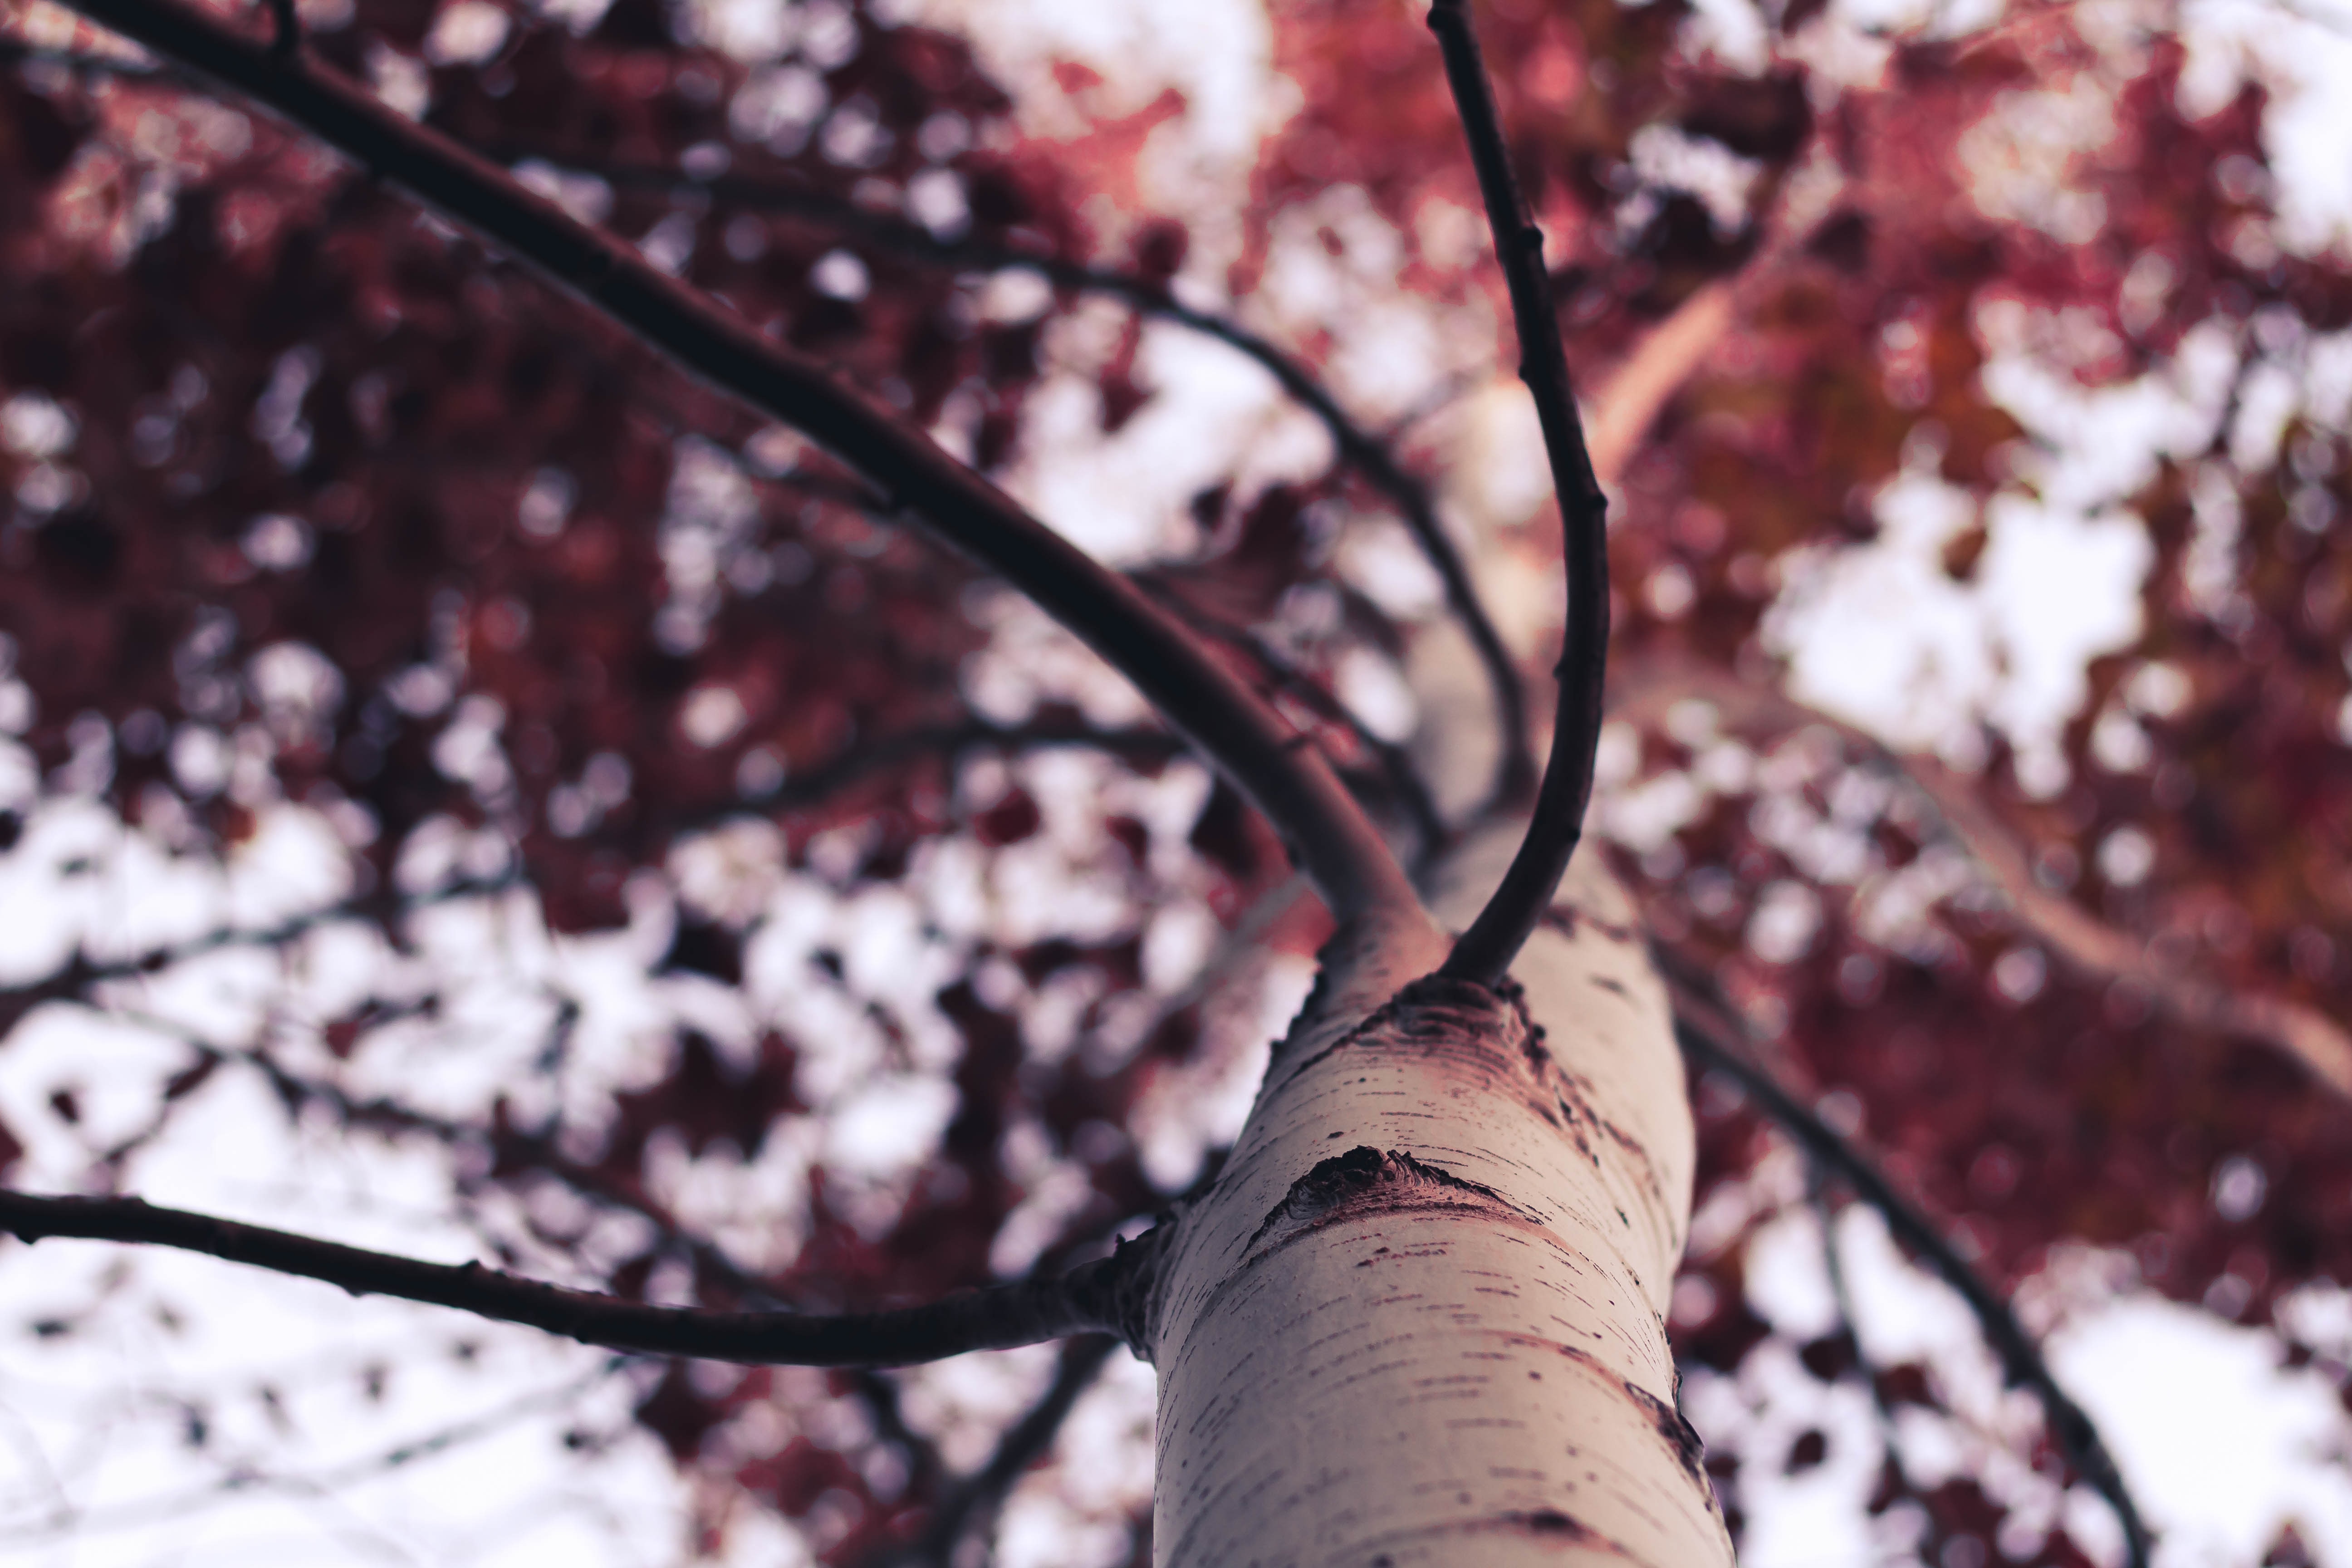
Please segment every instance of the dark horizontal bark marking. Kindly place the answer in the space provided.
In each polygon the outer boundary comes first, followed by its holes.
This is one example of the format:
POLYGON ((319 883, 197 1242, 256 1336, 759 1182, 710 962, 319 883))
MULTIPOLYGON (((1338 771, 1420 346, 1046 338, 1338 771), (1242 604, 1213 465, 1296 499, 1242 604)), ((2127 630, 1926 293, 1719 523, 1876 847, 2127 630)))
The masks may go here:
POLYGON ((1278 1232, 1268 1250, 1341 1219, 1444 1209, 1497 1211, 1523 1223, 1528 1217, 1491 1188, 1456 1176, 1401 1151, 1382 1151, 1361 1145, 1321 1161, 1296 1180, 1250 1237, 1244 1252, 1254 1262, 1263 1241, 1278 1232))
POLYGON ((1630 942, 1643 940, 1643 934, 1637 928, 1603 920, 1572 904, 1556 903, 1539 918, 1538 925, 1573 940, 1579 935, 1580 930, 1588 926, 1609 940, 1621 942, 1630 942))
POLYGON ((1636 1401, 1645 1408, 1658 1435, 1673 1448, 1679 1461, 1703 1496, 1713 1497, 1712 1484, 1705 1471, 1705 1453, 1703 1441, 1675 1404, 1661 1399, 1650 1392, 1630 1383, 1624 1385, 1636 1401))
POLYGON ((1367 1568, 1399 1568, 1405 1547, 1435 1539, 1472 1536, 1516 1536, 1580 1552, 1597 1552, 1630 1562, 1639 1560, 1625 1545, 1558 1510, 1548 1508, 1527 1510, 1508 1510, 1473 1520, 1453 1521, 1412 1530, 1387 1532, 1363 1544, 1373 1552, 1367 1568))

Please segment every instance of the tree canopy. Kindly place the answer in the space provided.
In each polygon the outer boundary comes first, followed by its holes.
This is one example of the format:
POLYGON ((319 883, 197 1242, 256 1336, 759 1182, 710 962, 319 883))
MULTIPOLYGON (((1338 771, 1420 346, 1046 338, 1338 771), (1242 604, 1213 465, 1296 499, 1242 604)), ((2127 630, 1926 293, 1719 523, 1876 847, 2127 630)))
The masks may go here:
MULTIPOLYGON (((1299 731, 1409 865, 1535 783, 1565 637, 1559 516, 1474 167, 1422 8, 1286 0, 1045 15, 941 0, 323 0, 191 8, 268 83, 273 36, 392 127, 355 158, 203 59, 101 28, 161 0, 0 12, 0 1180, 23 1192, 120 1194, 667 1307, 887 1310, 1093 1266, 1213 1171, 1333 920, 1306 882, 1348 848, 1286 841, 1126 679, 1036 607, 1037 573, 909 528, 931 469, 786 423, 791 386, 757 407, 647 333, 604 253, 488 238, 399 139, 413 121, 600 231, 742 345, 776 344, 855 390, 875 429, 924 433, 1125 582, 1103 637, 1170 635, 1299 731)), ((1696 1226, 1670 1318, 1689 1415, 1748 1562, 2115 1563, 2123 1539, 2053 1399, 2082 1402, 2176 1562, 2352 1563, 2352 1487, 2310 1479, 2204 1513, 2099 1359, 2198 1326, 2275 1397, 2263 1441, 2337 1443, 2352 1365, 2352 203, 2324 106, 2352 75, 2352 15, 2335 4, 1495 1, 1474 7, 1607 505, 1611 664, 1591 817, 1690 1024, 1701 1160, 1696 1226)), ((619 1355, 179 1256, 49 1242, 0 1248, 0 1398, 20 1454, 0 1470, 0 1544, 246 1563, 260 1540, 304 1560, 1145 1563, 1151 1374, 1097 1337, 885 1373, 619 1355)))

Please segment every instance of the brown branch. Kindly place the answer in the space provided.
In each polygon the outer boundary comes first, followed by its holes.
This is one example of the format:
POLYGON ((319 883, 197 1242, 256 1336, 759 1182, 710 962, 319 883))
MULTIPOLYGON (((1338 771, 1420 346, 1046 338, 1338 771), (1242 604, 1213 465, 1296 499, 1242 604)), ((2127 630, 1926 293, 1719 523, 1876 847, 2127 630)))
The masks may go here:
POLYGON ((1340 464, 1352 468, 1393 507, 1441 583, 1445 602, 1473 644, 1493 692, 1503 744, 1492 793, 1500 800, 1524 794, 1535 784, 1535 768, 1527 742, 1526 700, 1519 672, 1438 513, 1427 485, 1400 463, 1387 439, 1359 424, 1307 366, 1265 338, 1223 313, 1184 304, 1162 280, 974 237, 942 238, 917 223, 864 208, 844 198, 772 178, 724 175, 699 180, 663 165, 617 163, 551 150, 527 141, 504 141, 483 147, 486 154, 509 165, 530 158, 622 186, 700 195, 717 205, 774 213, 810 220, 878 250, 923 264, 968 271, 1033 270, 1057 288, 1116 299, 1142 315, 1168 321, 1225 344, 1262 366, 1285 394, 1324 425, 1340 464))
POLYGON ((1135 1276, 1148 1268, 1155 1248, 1140 1243, 1065 1275, 964 1291, 922 1306, 837 1316, 654 1306, 566 1289, 467 1264, 437 1265, 148 1204, 139 1198, 49 1197, 0 1190, 0 1229, 26 1242, 65 1237, 167 1246, 337 1286, 354 1295, 381 1295, 444 1306, 614 1350, 757 1364, 865 1367, 908 1364, 982 1349, 1008 1348, 1075 1334, 1129 1332, 1135 1276))
POLYGON ((1884 1216, 1892 1234, 1964 1300, 2011 1384, 2028 1388, 2042 1405, 2047 1434, 2074 1470, 2107 1501, 2123 1530, 2129 1568, 2148 1568, 2149 1538, 2138 1510, 2092 1420, 2058 1384, 2040 1348, 2009 1306, 1921 1212, 1896 1191, 1871 1160, 1797 1099, 1752 1057, 1744 1022, 1716 993, 1707 977, 1664 949, 1653 952, 1673 995, 1676 1039, 1695 1068, 1722 1072, 1733 1081, 1822 1168, 1831 1173, 1884 1216))
POLYGON ((1500 885, 1449 954, 1442 973, 1489 985, 1500 980, 1550 900, 1579 842, 1591 788, 1601 723, 1609 629, 1606 504, 1585 446, 1543 258, 1543 238, 1518 189, 1465 0, 1433 0, 1428 24, 1439 41, 1507 285, 1521 353, 1519 375, 1534 397, 1562 518, 1569 599, 1557 713, 1550 749, 1526 835, 1500 885))
POLYGON ((813 438, 877 485, 890 503, 1014 584, 1134 682, 1276 825, 1339 916, 1417 910, 1407 880, 1373 826, 1322 759, 1294 746, 1288 727, 1191 635, 1128 583, 1044 525, 992 483, 947 454, 887 405, 838 380, 823 363, 769 338, 712 300, 653 267, 627 245, 579 223, 487 161, 432 129, 408 121, 361 88, 300 56, 281 63, 258 43, 180 0, 74 0, 81 13, 264 105, 542 272, 688 372, 813 438))
POLYGON ((1662 713, 1676 700, 1696 697, 1712 703, 1727 722, 1763 725, 1785 731, 1814 724, 1829 730, 1853 749, 1916 787, 1939 816, 1948 835, 2004 896, 2020 923, 2079 975, 2128 982, 2141 988, 2158 1010, 2184 1026, 2263 1042, 2290 1057, 2338 1096, 2352 1100, 2352 1037, 2340 1023, 2309 1006, 2278 996, 2237 990, 2153 956, 2146 938, 2106 923, 2064 894, 2043 888, 2033 875, 2026 849, 1981 802, 1975 784, 1931 758, 1896 752, 1875 737, 1773 689, 1688 658, 1652 656, 1624 669, 1615 693, 1622 714, 1636 719, 1662 713))
POLYGON ((1760 244, 1734 273, 1701 287, 1659 323, 1611 372, 1593 399, 1595 413, 1587 433, 1593 468, 1603 483, 1617 484, 1664 406, 1704 365, 1711 353, 1791 265, 1841 205, 1848 185, 1845 170, 1834 163, 1833 142, 1818 126, 1778 175, 1779 190, 1769 209, 1758 216, 1760 244), (1826 164, 1837 169, 1827 180, 1811 177, 1816 167, 1826 164))

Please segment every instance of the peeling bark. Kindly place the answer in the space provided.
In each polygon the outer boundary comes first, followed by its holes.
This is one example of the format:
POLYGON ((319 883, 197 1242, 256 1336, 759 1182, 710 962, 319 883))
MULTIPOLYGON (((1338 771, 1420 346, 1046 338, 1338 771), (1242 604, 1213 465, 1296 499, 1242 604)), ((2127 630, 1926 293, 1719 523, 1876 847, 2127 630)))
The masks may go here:
MULTIPOLYGON (((1449 944, 1436 925, 1393 918, 1350 926, 1326 949, 1321 980, 1274 1057, 1251 1118, 1214 1189, 1167 1228, 1145 1333, 1161 1374, 1155 1539, 1159 1563, 1192 1568, 1327 1564, 1729 1563, 1732 1552, 1691 1430, 1679 1415, 1663 1314, 1688 1223, 1694 1136, 1665 996, 1637 939, 1625 895, 1583 854, 1507 981, 1496 989, 1433 974, 1449 944)), ((1448 858, 1431 901, 1441 919, 1473 913, 1517 843, 1517 824, 1500 824, 1448 858)))

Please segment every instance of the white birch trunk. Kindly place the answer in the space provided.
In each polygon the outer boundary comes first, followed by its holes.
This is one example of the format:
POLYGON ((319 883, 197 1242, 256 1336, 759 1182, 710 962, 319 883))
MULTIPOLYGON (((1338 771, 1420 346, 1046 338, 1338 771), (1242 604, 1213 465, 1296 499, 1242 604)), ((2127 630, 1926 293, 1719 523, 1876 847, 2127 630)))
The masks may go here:
MULTIPOLYGON (((1675 1568, 1729 1563, 1733 1554, 1691 1431, 1680 1417, 1663 1318, 1688 1221, 1694 1137, 1679 1056, 1628 901, 1591 854, 1580 854, 1547 921, 1513 966, 1525 992, 1510 998, 1455 982, 1428 981, 1449 945, 1435 926, 1345 932, 1327 950, 1321 981, 1276 1055, 1247 1125, 1213 1191, 1182 1216, 1160 1265, 1149 1334, 1160 1378, 1154 1560, 1179 1568, 1351 1568, 1629 1562, 1675 1568)), ((1517 825, 1504 825, 1453 857, 1431 901, 1440 920, 1465 924, 1517 842, 1517 825)))

